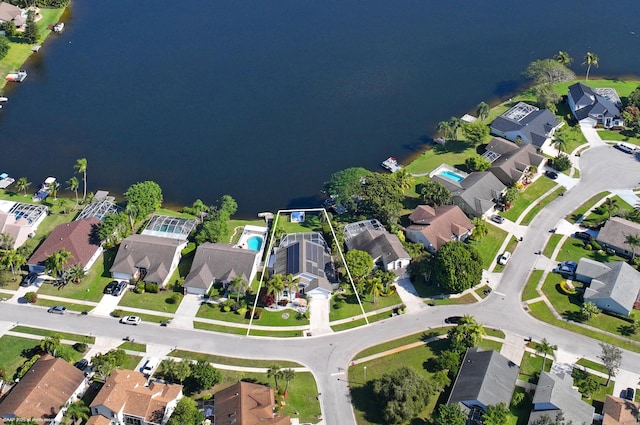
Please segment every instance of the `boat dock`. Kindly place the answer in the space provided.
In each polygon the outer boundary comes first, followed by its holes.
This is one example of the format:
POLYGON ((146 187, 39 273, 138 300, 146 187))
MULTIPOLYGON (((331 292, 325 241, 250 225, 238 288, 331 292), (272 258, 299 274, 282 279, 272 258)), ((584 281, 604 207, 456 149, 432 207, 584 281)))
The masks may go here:
POLYGON ((395 157, 390 157, 383 161, 381 165, 381 166, 386 169, 393 173, 400 170, 402 168, 395 157))
POLYGON ((5 78, 6 81, 11 82, 21 82, 25 80, 27 76, 27 72, 23 70, 20 71, 12 72, 8 74, 5 78))

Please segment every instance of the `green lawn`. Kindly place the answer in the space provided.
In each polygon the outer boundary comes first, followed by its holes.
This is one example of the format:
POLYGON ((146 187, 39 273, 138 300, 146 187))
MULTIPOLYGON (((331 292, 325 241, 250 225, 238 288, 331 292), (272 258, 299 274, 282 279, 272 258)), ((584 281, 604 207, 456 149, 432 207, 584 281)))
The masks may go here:
MULTIPOLYGON (((159 291, 158 293, 147 292, 140 294, 138 294, 133 291, 127 290, 117 306, 122 307, 128 307, 144 309, 167 313, 175 313, 180 303, 170 304, 169 300, 177 293, 170 290, 159 291)), ((177 296, 181 298, 180 294, 177 296)))
MULTIPOLYGON (((253 321, 253 325, 270 326, 280 326, 284 327, 291 326, 303 326, 309 323, 308 319, 299 317, 298 313, 292 309, 288 309, 280 311, 269 311, 264 309, 261 318, 253 321)), ((249 320, 246 315, 240 315, 234 312, 223 312, 218 304, 208 303, 203 303, 200 307, 196 316, 198 317, 235 323, 249 324, 249 320)))
MULTIPOLYGON (((517 246, 519 242, 518 239, 513 236, 512 237, 504 251, 507 251, 513 253, 517 246)), ((496 264, 496 265, 493 271, 496 272, 501 272, 503 271, 505 266, 504 265, 496 264)))
POLYGON ((138 316, 144 321, 155 323, 161 323, 167 320, 171 319, 171 317, 167 316, 163 316, 148 314, 134 312, 132 311, 122 310, 123 314, 123 316, 131 315, 132 316, 138 316))
POLYGON ((193 352, 182 350, 173 350, 168 356, 197 361, 206 361, 206 362, 232 366, 243 367, 268 368, 273 365, 276 364, 282 368, 291 368, 304 367, 300 363, 283 360, 268 360, 248 359, 228 357, 214 355, 203 353, 193 352))
POLYGON ((536 289, 536 287, 540 280, 544 272, 543 270, 533 270, 523 290, 522 296, 522 300, 525 301, 537 298, 540 296, 536 289))
MULTIPOLYGON (((359 320, 354 320, 340 324, 331 326, 331 329, 335 332, 337 332, 365 325, 367 324, 364 319, 357 319, 359 320)), ((391 311, 374 314, 367 317, 369 323, 373 323, 379 321, 392 318, 393 311, 391 311)))
POLYGON ((571 153, 579 147, 587 143, 587 142, 579 126, 575 122, 571 121, 570 123, 566 121, 566 115, 571 113, 567 104, 562 104, 564 107, 561 111, 559 107, 558 113, 564 120, 566 124, 559 129, 555 134, 563 138, 568 142, 563 152, 571 153))
POLYGON ((45 299, 41 297, 37 299, 36 305, 49 307, 54 306, 60 305, 65 306, 67 310, 76 312, 89 311, 93 309, 94 307, 90 305, 78 304, 53 300, 45 299))
POLYGON ((487 225, 488 234, 484 236, 480 242, 472 242, 480 253, 483 260, 483 269, 488 269, 496 260, 499 253, 498 251, 508 233, 496 226, 491 225, 487 225))
MULTIPOLYGON (((603 204, 592 210, 588 216, 583 219, 583 224, 588 227, 592 225, 597 225, 604 222, 609 218, 607 209, 604 204, 603 204)), ((612 216, 623 216, 627 213, 632 212, 635 208, 629 204, 617 195, 610 197, 615 204, 616 210, 612 212, 612 216)))
POLYGON ((594 250, 588 250, 584 248, 584 244, 582 241, 575 238, 568 238, 564 243, 561 248, 556 259, 558 262, 565 261, 573 261, 578 262, 580 258, 585 257, 596 261, 603 262, 624 261, 626 260, 616 255, 608 254, 607 253, 594 250))
POLYGON ((576 363, 578 365, 586 367, 592 370, 600 372, 606 374, 608 373, 607 369, 603 365, 584 358, 580 358, 576 363))
MULTIPOLYGON (((237 335, 247 335, 247 328, 241 328, 194 321, 194 328, 214 332, 227 333, 237 335)), ((284 338, 299 337, 303 336, 303 330, 289 330, 275 331, 251 329, 249 335, 254 336, 266 336, 276 338, 284 338)))
POLYGON ((145 353, 147 349, 147 348, 146 344, 137 343, 128 341, 119 345, 118 348, 120 348, 124 350, 136 351, 145 353))
POLYGON ((10 331, 34 335, 38 335, 46 337, 56 335, 62 339, 70 340, 74 341, 83 342, 89 344, 95 343, 95 337, 76 334, 70 333, 61 332, 29 327, 20 325, 18 326, 14 326, 10 331))
MULTIPOLYGON (((596 88, 614 88, 620 97, 627 97, 640 83, 637 81, 624 81, 617 79, 590 79, 586 84, 591 87, 596 88)), ((571 81, 558 83, 554 84, 554 87, 558 93, 565 95, 567 94, 569 86, 578 82, 584 82, 580 79, 571 81)))
POLYGON ((610 194, 610 192, 605 191, 597 194, 584 203, 575 210, 568 216, 566 218, 570 223, 575 223, 588 211, 599 201, 610 194))
MULTIPOLYGON (((339 294, 334 297, 331 304, 331 309, 329 315, 330 322, 355 316, 362 314, 362 311, 352 290, 348 289, 344 294, 339 294), (340 302, 341 299, 345 301, 340 302), (334 307, 339 306, 339 308, 334 307)), ((384 308, 402 304, 402 301, 397 293, 393 292, 392 296, 378 296, 377 301, 374 305, 370 296, 361 296, 361 301, 365 312, 370 312, 384 308)))
POLYGON ((526 190, 522 191, 514 202, 511 208, 500 214, 504 217, 515 222, 522 213, 531 203, 550 190, 557 184, 548 178, 540 177, 526 188, 526 190))
POLYGON ((468 293, 464 295, 459 297, 449 297, 433 299, 427 302, 436 306, 441 305, 452 305, 471 304, 477 302, 477 300, 472 294, 468 293))
POLYGON ((548 242, 543 251, 543 255, 549 258, 551 258, 552 255, 556 247, 563 237, 563 235, 559 234, 552 234, 548 242))
POLYGON ((446 334, 451 327, 443 327, 441 328, 431 329, 431 330, 410 335, 370 347, 358 353, 354 358, 354 360, 361 359, 376 354, 395 349, 396 348, 401 347, 419 342, 425 342, 427 339, 446 334))
POLYGON ((521 225, 528 225, 537 215, 537 214, 549 204, 567 190, 564 187, 560 186, 550 194, 538 202, 536 204, 525 216, 521 221, 521 225))
POLYGON ((10 270, 0 270, 0 289, 11 290, 17 290, 19 287, 19 285, 24 276, 23 274, 18 274, 18 270, 16 270, 16 275, 12 274, 10 270))
POLYGON ((626 131, 621 131, 621 132, 606 130, 597 130, 602 140, 608 140, 623 141, 634 144, 640 145, 640 139, 630 134, 626 131))
MULTIPOLYGON (((0 347, 3 347, 0 351, 0 368, 5 372, 5 376, 10 380, 12 380, 18 368, 28 359, 33 355, 33 349, 39 345, 40 341, 32 339, 5 335, 0 338, 0 347)), ((58 355, 69 359, 70 363, 77 362, 83 355, 74 350, 71 346, 63 344, 58 351, 58 355)))
MULTIPOLYGON (((520 372, 519 379, 520 379, 526 382, 536 383, 538 375, 537 375, 542 369, 544 357, 539 355, 525 351, 520 366, 520 372)), ((554 359, 549 356, 548 355, 545 364, 545 371, 550 371, 554 359)))
POLYGON ((477 147, 470 144, 464 141, 448 141, 444 147, 437 145, 428 147, 426 151, 412 162, 406 167, 407 171, 414 174, 421 174, 431 172, 440 165, 444 163, 448 164, 457 168, 465 168, 465 161, 469 158, 477 155, 477 147))
POLYGON ((135 370, 140 362, 142 360, 143 356, 139 356, 133 355, 128 354, 126 358, 125 363, 119 367, 120 369, 131 370, 135 370))

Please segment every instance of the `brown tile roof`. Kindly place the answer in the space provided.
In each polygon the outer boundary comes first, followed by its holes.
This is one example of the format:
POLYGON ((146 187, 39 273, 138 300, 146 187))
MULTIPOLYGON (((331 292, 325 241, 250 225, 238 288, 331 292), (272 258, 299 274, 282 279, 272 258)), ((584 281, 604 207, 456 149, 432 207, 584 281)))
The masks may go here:
POLYGON ((0 417, 7 418, 13 417, 43 419, 52 418, 56 416, 61 406, 65 404, 86 378, 82 372, 62 359, 53 357, 49 355, 43 355, 29 370, 20 381, 10 392, 0 404, 0 417))
POLYGON ((215 425, 228 425, 232 424, 241 425, 256 425, 260 424, 275 425, 291 425, 290 416, 274 417, 273 412, 273 408, 275 404, 274 393, 272 388, 265 386, 247 382, 240 382, 220 391, 214 395, 215 425))
POLYGON ((602 425, 634 425, 638 423, 636 419, 639 412, 640 404, 627 400, 607 395, 605 401, 603 409, 603 420, 602 425))
POLYGON ((457 205, 445 205, 434 208, 427 205, 419 205, 411 214, 409 218, 412 223, 407 229, 421 232, 432 245, 435 250, 445 243, 451 241, 454 234, 457 237, 476 228, 462 210, 457 205))
POLYGON ((89 418, 85 425, 111 425, 111 420, 103 416, 99 415, 94 415, 89 418))
POLYGON ((90 407, 103 406, 114 412, 122 410, 124 414, 144 418, 148 422, 159 423, 163 416, 167 404, 181 396, 183 386, 172 384, 160 384, 152 381, 149 386, 145 386, 147 380, 142 373, 133 371, 116 369, 111 374, 92 403, 90 407))
POLYGON ((94 233, 96 228, 99 224, 100 220, 93 218, 86 219, 62 224, 56 227, 53 231, 28 260, 27 264, 34 265, 43 264, 47 257, 63 248, 70 252, 73 258, 69 261, 68 265, 77 264, 84 267, 100 247, 100 243, 94 233))

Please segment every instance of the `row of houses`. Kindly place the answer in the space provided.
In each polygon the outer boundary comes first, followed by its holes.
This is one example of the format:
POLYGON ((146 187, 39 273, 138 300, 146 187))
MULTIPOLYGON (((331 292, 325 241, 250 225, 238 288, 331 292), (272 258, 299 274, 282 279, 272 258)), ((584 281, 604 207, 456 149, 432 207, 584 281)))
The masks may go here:
MULTIPOLYGON (((488 407, 503 403, 510 405, 521 368, 496 351, 481 351, 475 347, 465 353, 457 377, 453 383, 447 404, 457 404, 468 416, 467 425, 481 424, 481 417, 488 407)), ((542 371, 540 375, 533 398, 533 407, 529 417, 528 424, 532 425, 547 415, 553 422, 558 414, 562 414, 565 423, 582 424, 592 424, 596 418, 605 425, 636 423, 640 404, 607 395, 604 405, 602 416, 595 414, 595 408, 582 400, 582 396, 573 384, 573 379, 570 374, 548 372, 542 371)))
MULTIPOLYGON (((37 360, 21 380, 17 383, 0 403, 0 425, 9 420, 34 419, 39 422, 56 425, 61 423, 68 406, 72 403, 80 400, 91 383, 86 374, 62 359, 46 354, 37 360)), ((101 387, 90 406, 90 416, 85 425, 164 425, 183 396, 182 385, 164 383, 148 378, 141 372, 116 368, 101 387)), ((291 425, 290 416, 274 416, 275 398, 274 390, 267 386, 246 382, 239 382, 214 394, 213 410, 209 415, 216 425, 236 424, 241 425, 267 424, 272 425, 291 425)))

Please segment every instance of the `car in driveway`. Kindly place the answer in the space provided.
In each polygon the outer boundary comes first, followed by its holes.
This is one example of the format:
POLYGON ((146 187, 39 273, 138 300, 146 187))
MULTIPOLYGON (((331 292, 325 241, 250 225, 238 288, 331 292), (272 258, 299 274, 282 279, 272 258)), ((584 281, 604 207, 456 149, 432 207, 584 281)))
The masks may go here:
POLYGON ((502 265, 506 265, 506 264, 509 260, 511 256, 511 254, 509 251, 505 251, 499 258, 498 260, 498 264, 502 265))
POLYGON ((593 238, 589 233, 580 231, 581 232, 575 232, 574 235, 575 238, 582 240, 586 242, 591 242, 593 238))
POLYGON ((553 180, 557 179, 558 178, 558 174, 557 173, 553 171, 548 170, 546 171, 545 172, 545 176, 553 180))
POLYGON ((462 316, 450 316, 445 319, 444 322, 448 324, 456 324, 460 322, 462 318, 462 316))
POLYGON ((89 363, 87 359, 82 359, 75 363, 75 367, 79 369, 79 370, 83 370, 86 369, 89 363))
POLYGON ((629 387, 624 392, 624 394, 623 398, 633 401, 634 399, 635 391, 633 388, 629 387))
POLYGON ((20 284, 20 286, 25 287, 27 287, 33 284, 37 280, 38 276, 38 274, 34 272, 30 272, 32 273, 27 274, 20 284))
POLYGON ((137 316, 125 316, 120 319, 120 323, 124 324, 133 325, 137 325, 141 322, 141 318, 137 316))
POLYGON ((54 306, 48 309, 48 313, 57 314, 61 314, 61 315, 65 313, 67 309, 66 308, 66 307, 58 305, 59 306, 54 306))
POLYGON ((128 284, 126 281, 119 281, 112 290, 111 294, 114 296, 119 296, 126 288, 128 284))
POLYGON ((505 221, 505 218, 499 215, 492 215, 490 220, 496 223, 501 224, 505 221))
POLYGON ((108 284, 106 286, 103 292, 105 294, 113 294, 114 288, 115 290, 118 284, 118 281, 114 281, 116 280, 112 281, 108 284))

